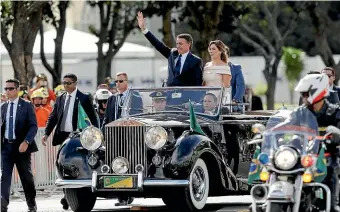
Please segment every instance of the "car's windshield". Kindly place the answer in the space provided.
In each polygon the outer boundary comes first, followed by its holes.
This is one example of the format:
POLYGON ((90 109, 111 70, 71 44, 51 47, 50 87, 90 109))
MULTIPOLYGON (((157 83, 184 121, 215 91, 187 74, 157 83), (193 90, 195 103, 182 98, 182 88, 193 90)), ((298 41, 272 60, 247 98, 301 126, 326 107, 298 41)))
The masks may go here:
POLYGON ((291 113, 289 117, 283 122, 278 122, 277 117, 273 117, 267 122, 270 124, 277 123, 272 126, 267 126, 267 128, 263 135, 264 140, 262 146, 262 151, 272 155, 279 146, 286 145, 291 146, 295 148, 302 153, 317 153, 319 146, 319 141, 317 140, 318 132, 318 124, 316 119, 314 115, 306 108, 299 108, 291 113))
POLYGON ((130 89, 128 99, 125 105, 125 115, 133 115, 146 113, 169 112, 177 112, 182 111, 189 112, 189 103, 190 101, 194 109, 195 113, 205 114, 209 116, 215 116, 219 114, 220 106, 222 98, 222 94, 226 92, 222 88, 202 87, 163 87, 165 88, 149 89, 130 89))

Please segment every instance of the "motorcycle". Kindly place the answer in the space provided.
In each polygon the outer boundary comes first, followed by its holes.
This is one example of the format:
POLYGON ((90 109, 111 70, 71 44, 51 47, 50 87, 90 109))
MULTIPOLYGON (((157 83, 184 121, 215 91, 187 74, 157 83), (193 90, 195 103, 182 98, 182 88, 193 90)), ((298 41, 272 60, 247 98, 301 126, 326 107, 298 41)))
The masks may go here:
POLYGON ((267 123, 266 127, 257 123, 254 127, 256 134, 254 140, 248 142, 249 145, 256 144, 260 150, 256 160, 258 167, 257 171, 260 181, 264 182, 253 186, 250 192, 252 199, 252 203, 250 207, 250 211, 255 212, 263 211, 268 212, 274 212, 324 211, 329 212, 331 205, 331 194, 330 190, 326 185, 321 183, 327 174, 327 169, 325 161, 322 156, 324 151, 324 142, 329 142, 328 138, 332 134, 336 134, 340 135, 340 130, 333 126, 326 127, 326 135, 322 137, 318 136, 318 124, 314 115, 306 108, 301 110, 293 111, 288 119, 280 121, 275 117, 267 123))

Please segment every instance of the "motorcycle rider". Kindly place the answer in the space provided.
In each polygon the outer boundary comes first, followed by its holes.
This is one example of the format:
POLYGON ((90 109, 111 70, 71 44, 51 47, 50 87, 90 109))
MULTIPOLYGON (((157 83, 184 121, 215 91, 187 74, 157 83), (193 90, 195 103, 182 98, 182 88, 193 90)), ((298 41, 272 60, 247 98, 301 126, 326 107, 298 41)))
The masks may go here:
MULTIPOLYGON (((328 86, 329 79, 326 74, 309 74, 300 80, 300 81, 294 90, 300 92, 302 98, 303 104, 301 107, 305 106, 316 116, 319 127, 319 131, 331 125, 335 126, 339 128, 340 126, 340 104, 330 104, 326 98, 329 94, 329 84, 328 86)), ((331 211, 336 212, 340 212, 340 209, 338 205, 338 190, 339 186, 338 171, 339 164, 338 163, 338 149, 336 148, 339 144, 339 140, 337 136, 333 135, 330 143, 326 143, 326 153, 329 153, 329 161, 327 164, 327 176, 323 182, 329 187, 332 194, 331 205, 331 211)), ((326 132, 320 132, 320 135, 324 135, 326 132)))
POLYGON ((98 89, 95 94, 96 109, 100 119, 100 127, 102 126, 104 117, 105 117, 105 112, 107 105, 108 98, 113 94, 107 89, 98 89))

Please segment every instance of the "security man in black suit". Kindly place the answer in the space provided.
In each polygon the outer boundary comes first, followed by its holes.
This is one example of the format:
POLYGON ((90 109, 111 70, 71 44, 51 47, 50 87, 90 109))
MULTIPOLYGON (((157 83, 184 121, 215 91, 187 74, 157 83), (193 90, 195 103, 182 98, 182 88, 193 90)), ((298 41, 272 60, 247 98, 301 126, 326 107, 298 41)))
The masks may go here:
MULTIPOLYGON (((63 84, 66 92, 61 95, 57 98, 52 111, 48 119, 47 124, 45 130, 45 134, 42 139, 42 143, 45 147, 47 139, 55 128, 52 144, 54 146, 62 144, 68 137, 70 133, 77 130, 78 118, 78 104, 81 104, 90 120, 92 125, 99 128, 99 118, 97 113, 96 113, 91 95, 85 94, 78 90, 77 85, 77 76, 73 74, 66 74, 63 79, 63 84)), ((64 197, 61 201, 63 208, 67 210, 68 206, 67 202, 64 197)))
POLYGON ((16 165, 24 191, 29 212, 37 212, 37 207, 35 199, 36 195, 36 191, 34 181, 34 179, 31 168, 31 153, 38 151, 38 149, 34 139, 36 135, 38 127, 33 104, 32 103, 23 99, 18 96, 20 90, 19 87, 20 82, 15 79, 8 79, 6 83, 5 91, 9 101, 5 102, 1 107, 1 212, 7 212, 9 201, 12 174, 14 165, 16 165))

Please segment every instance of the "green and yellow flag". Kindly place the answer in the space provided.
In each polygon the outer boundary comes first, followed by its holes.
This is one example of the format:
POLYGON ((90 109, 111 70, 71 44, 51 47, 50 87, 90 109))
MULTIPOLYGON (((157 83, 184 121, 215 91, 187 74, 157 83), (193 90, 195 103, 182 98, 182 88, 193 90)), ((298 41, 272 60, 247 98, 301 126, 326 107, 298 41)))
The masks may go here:
POLYGON ((85 129, 87 127, 92 125, 90 120, 85 111, 79 101, 78 106, 78 129, 85 129))
POLYGON ((260 147, 258 146, 256 146, 256 148, 255 152, 253 156, 252 163, 250 165, 248 177, 248 184, 252 184, 254 180, 259 180, 260 178, 260 172, 261 172, 260 168, 260 164, 258 160, 258 156, 260 153, 260 147))
POLYGON ((325 151, 325 144, 322 144, 322 147, 319 153, 318 158, 316 164, 316 171, 314 173, 314 181, 317 182, 322 182, 325 178, 327 175, 327 162, 325 156, 324 157, 325 151))
POLYGON ((190 118, 190 127, 191 131, 192 131, 199 134, 204 135, 206 135, 202 129, 201 128, 199 124, 196 119, 195 113, 193 107, 191 103, 191 101, 189 102, 190 118))

